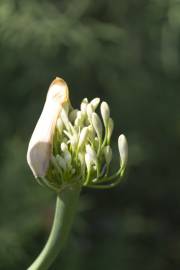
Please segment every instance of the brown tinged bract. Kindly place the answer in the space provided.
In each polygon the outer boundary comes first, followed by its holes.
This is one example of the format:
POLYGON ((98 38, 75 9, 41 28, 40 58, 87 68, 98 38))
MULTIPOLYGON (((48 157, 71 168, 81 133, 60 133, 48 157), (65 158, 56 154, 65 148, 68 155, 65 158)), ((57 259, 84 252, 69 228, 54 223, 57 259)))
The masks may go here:
POLYGON ((63 105, 67 102, 69 102, 69 92, 68 87, 66 83, 63 79, 57 77, 51 84, 49 88, 44 106, 42 112, 34 130, 29 143, 27 154, 27 161, 35 177, 44 177, 48 169, 51 156, 52 152, 53 138, 54 133, 57 119, 59 115, 63 105))

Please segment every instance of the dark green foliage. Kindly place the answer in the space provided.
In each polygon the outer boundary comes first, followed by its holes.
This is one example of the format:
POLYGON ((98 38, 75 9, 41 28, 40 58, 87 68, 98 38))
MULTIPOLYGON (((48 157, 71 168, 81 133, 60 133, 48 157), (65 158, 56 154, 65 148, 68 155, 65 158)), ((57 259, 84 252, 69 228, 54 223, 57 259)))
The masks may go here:
MULTIPOLYGON (((42 248, 50 230, 55 199, 53 194, 37 185, 26 163, 26 151, 29 138, 41 111, 49 84, 57 76, 63 77, 69 85, 72 102, 76 108, 84 96, 90 98, 98 96, 109 102, 115 123, 114 142, 113 148, 117 149, 117 136, 123 132, 128 136, 130 154, 127 181, 116 189, 108 191, 85 191, 81 204, 84 210, 76 222, 75 227, 67 248, 58 259, 52 269, 77 270, 106 269, 171 270, 180 269, 179 251, 180 247, 179 215, 180 201, 179 157, 180 143, 180 56, 179 52, 180 30, 180 3, 175 0, 142 0, 138 1, 128 0, 107 0, 37 1, 33 0, 29 1, 1 0, 0 5, 0 135, 0 160, 1 164, 0 175, 1 182, 0 187, 0 270, 26 269, 42 248), (86 209, 87 198, 91 203, 86 209)), ((113 164, 119 163, 116 155, 113 164)))

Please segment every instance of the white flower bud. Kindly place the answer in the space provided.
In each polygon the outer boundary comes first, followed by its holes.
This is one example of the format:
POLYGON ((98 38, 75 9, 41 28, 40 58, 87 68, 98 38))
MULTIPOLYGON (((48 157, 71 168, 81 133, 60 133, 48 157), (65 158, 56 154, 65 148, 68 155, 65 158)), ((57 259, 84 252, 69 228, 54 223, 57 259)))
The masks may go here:
POLYGON ((75 151, 76 148, 78 144, 78 137, 75 133, 74 135, 70 137, 70 143, 73 151, 75 151))
POLYGON ((83 126, 84 125, 85 113, 80 111, 77 112, 77 117, 74 123, 77 128, 78 126, 78 128, 83 126))
POLYGON ((78 154, 78 158, 81 164, 81 166, 82 172, 84 170, 85 166, 85 157, 84 153, 79 152, 78 154))
POLYGON ((58 156, 57 154, 56 159, 60 167, 65 171, 67 166, 66 167, 66 162, 64 158, 62 158, 59 154, 58 156))
POLYGON ((100 118, 96 113, 92 113, 92 124, 97 134, 99 140, 100 138, 101 140, 102 136, 103 129, 102 124, 100 118))
POLYGON ((81 111, 86 113, 88 103, 88 99, 86 98, 84 98, 80 106, 81 111))
POLYGON ((66 143, 62 142, 61 145, 61 149, 63 152, 68 151, 68 147, 66 143))
POLYGON ((105 127, 107 127, 110 116, 110 110, 108 105, 107 102, 102 102, 101 104, 100 111, 101 109, 101 113, 105 127))
POLYGON ((92 157, 89 153, 86 153, 85 156, 85 161, 88 173, 89 172, 90 172, 91 167, 93 164, 94 163, 92 157))
POLYGON ((107 130, 107 140, 109 144, 111 137, 114 127, 114 123, 112 119, 113 118, 109 118, 107 130))
POLYGON ((77 118, 77 114, 78 110, 76 109, 75 109, 71 111, 69 115, 69 119, 73 124, 76 118, 77 118))
POLYGON ((96 109, 98 106, 100 102, 100 98, 94 98, 90 103, 92 106, 93 110, 97 110, 96 109))
POLYGON ((99 144, 99 140, 96 136, 93 142, 93 146, 96 151, 98 151, 99 144))
POLYGON ((95 134, 96 136, 95 131, 92 125, 90 125, 88 126, 89 134, 89 138, 93 143, 94 138, 95 140, 95 134))
POLYGON ((128 145, 127 140, 125 136, 126 135, 121 134, 118 139, 118 145, 120 157, 120 164, 121 168, 125 168, 126 164, 127 164, 128 156, 128 145))
POLYGON ((72 159, 70 152, 67 150, 66 152, 65 150, 63 157, 64 155, 64 159, 68 167, 70 167, 72 159))
POLYGON ((86 142, 87 140, 88 134, 89 132, 87 127, 84 127, 81 131, 79 138, 78 149, 82 148, 86 142))
POLYGON ((112 159, 112 150, 110 146, 109 145, 105 147, 104 150, 104 154, 107 165, 109 165, 112 159))
POLYGON ((89 122, 91 123, 91 121, 92 115, 94 111, 92 106, 93 105, 89 104, 87 106, 87 114, 89 122))
POLYGON ((97 159, 97 156, 95 150, 88 144, 86 146, 86 151, 90 156, 91 154, 91 156, 95 163, 97 159))

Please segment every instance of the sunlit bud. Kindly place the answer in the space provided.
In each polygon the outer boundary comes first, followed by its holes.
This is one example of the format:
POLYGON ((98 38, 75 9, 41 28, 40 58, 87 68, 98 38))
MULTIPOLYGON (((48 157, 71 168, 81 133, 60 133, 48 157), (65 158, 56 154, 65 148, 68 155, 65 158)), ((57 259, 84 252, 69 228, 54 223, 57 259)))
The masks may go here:
POLYGON ((61 149, 63 152, 68 151, 68 147, 67 144, 63 142, 62 144, 61 142, 61 149))
POLYGON ((84 127, 81 132, 79 138, 78 149, 82 148, 86 142, 87 140, 88 135, 89 131, 88 133, 88 128, 86 127, 84 127))
POLYGON ((89 134, 89 138, 92 142, 95 138, 95 134, 96 136, 95 131, 92 125, 90 125, 88 126, 89 134))
POLYGON ((112 159, 112 150, 110 146, 109 145, 105 147, 104 150, 104 154, 107 165, 109 165, 112 159))
POLYGON ((82 112, 86 112, 88 101, 88 99, 86 98, 84 98, 80 106, 80 108, 82 112))
POLYGON ((92 157, 89 153, 86 153, 85 156, 85 161, 88 173, 89 172, 90 172, 91 167, 93 164, 94 163, 92 157))
POLYGON ((128 156, 128 145, 126 137, 122 134, 121 134, 118 139, 118 145, 120 156, 120 164, 121 168, 125 168, 126 164, 127 164, 128 156))
POLYGON ((63 157, 64 155, 64 159, 68 167, 70 167, 72 158, 70 153, 67 149, 67 151, 65 151, 63 157))
POLYGON ((75 133, 72 137, 71 135, 70 141, 71 145, 73 151, 75 151, 76 148, 78 144, 78 137, 75 133))
POLYGON ((110 110, 108 104, 106 102, 102 102, 101 104, 100 111, 101 109, 101 113, 105 127, 107 127, 110 116, 110 110))
POLYGON ((92 113, 92 124, 96 132, 99 139, 103 138, 102 137, 102 131, 103 129, 102 124, 100 118, 96 113, 92 113))
POLYGON ((93 142, 93 146, 95 150, 98 150, 99 144, 99 139, 96 137, 93 142))
POLYGON ((94 98, 90 103, 92 106, 93 110, 95 110, 98 106, 100 102, 100 98, 94 98))
POLYGON ((114 123, 112 119, 113 118, 109 118, 107 130, 107 141, 110 142, 111 137, 114 127, 114 123))
POLYGON ((62 158, 59 154, 58 156, 57 154, 56 159, 60 167, 64 170, 66 170, 66 162, 64 158, 62 158))
POLYGON ((74 123, 75 127, 81 127, 82 123, 82 119, 77 117, 78 118, 76 118, 74 123))
POLYGON ((80 111, 77 112, 77 117, 74 123, 76 127, 82 127, 84 122, 85 117, 85 113, 80 111))
POLYGON ((93 108, 91 104, 88 104, 87 107, 87 113, 89 122, 91 123, 92 113, 94 112, 93 108))
POLYGON ((29 143, 27 154, 27 161, 35 177, 44 177, 48 169, 52 150, 53 138, 56 122, 63 105, 67 102, 69 102, 69 94, 67 85, 64 80, 60 79, 61 78, 56 78, 51 84, 49 88, 45 104, 43 110, 35 128, 29 143))
POLYGON ((86 146, 86 154, 87 152, 90 156, 91 154, 91 156, 94 161, 95 162, 97 158, 97 156, 95 151, 88 143, 86 146))
POLYGON ((84 153, 79 152, 78 154, 78 158, 81 164, 82 170, 84 170, 85 164, 85 158, 84 153))
POLYGON ((77 118, 77 114, 78 110, 76 109, 75 109, 71 111, 69 115, 69 119, 73 124, 76 118, 77 118))

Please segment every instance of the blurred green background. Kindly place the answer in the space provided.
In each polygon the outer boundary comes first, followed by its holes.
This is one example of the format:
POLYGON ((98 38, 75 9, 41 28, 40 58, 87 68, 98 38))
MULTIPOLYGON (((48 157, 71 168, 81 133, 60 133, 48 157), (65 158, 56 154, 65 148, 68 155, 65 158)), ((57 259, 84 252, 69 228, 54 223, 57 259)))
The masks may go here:
POLYGON ((0 270, 26 269, 41 250, 49 233, 54 212, 55 194, 37 185, 26 163, 26 153, 28 142, 41 111, 49 85, 56 75, 62 77, 68 82, 72 103, 77 108, 83 98, 100 97, 110 103, 112 116, 115 122, 115 129, 113 137, 113 147, 116 152, 112 167, 118 164, 117 141, 119 133, 125 133, 128 139, 130 156, 126 181, 118 187, 109 191, 101 191, 83 190, 79 210, 68 245, 50 269, 76 270, 117 269, 130 270, 173 270, 180 269, 180 195, 179 162, 180 140, 180 0, 70 0, 49 0, 29 1, 1 0, 0 5, 0 150, 0 270))

